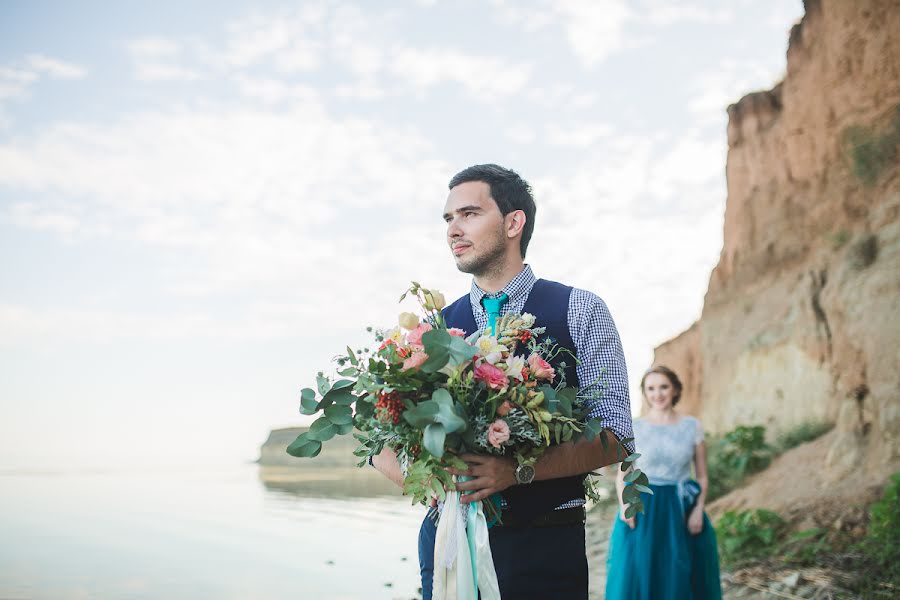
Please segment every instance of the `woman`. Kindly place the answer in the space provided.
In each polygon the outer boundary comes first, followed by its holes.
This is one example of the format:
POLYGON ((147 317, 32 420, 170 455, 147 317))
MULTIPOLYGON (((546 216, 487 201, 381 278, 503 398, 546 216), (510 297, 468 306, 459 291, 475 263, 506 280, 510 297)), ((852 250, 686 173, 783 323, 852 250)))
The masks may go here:
POLYGON ((622 497, 626 473, 620 470, 617 477, 617 490, 620 507, 611 537, 607 565, 606 600, 720 599, 721 593, 715 532, 703 509, 708 485, 705 447, 702 428, 698 419, 677 413, 674 409, 680 398, 682 385, 676 374, 666 367, 658 366, 649 370, 642 379, 641 387, 648 409, 644 417, 634 421, 635 444, 641 455, 638 466, 648 477, 653 494, 642 493, 644 512, 626 519, 622 497), (695 464, 696 482, 690 479, 691 461, 695 464))

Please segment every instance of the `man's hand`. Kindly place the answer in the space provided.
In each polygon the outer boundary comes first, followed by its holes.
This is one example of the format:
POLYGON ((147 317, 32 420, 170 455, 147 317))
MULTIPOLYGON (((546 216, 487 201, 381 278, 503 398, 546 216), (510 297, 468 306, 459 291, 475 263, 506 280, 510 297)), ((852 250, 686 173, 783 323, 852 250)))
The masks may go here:
POLYGON ((516 462, 511 458, 473 454, 463 454, 459 457, 468 464, 467 470, 450 469, 451 473, 458 476, 468 476, 473 478, 469 481, 457 483, 456 489, 461 492, 472 492, 461 494, 461 502, 469 503, 486 499, 493 494, 504 490, 518 483, 515 476, 516 462))

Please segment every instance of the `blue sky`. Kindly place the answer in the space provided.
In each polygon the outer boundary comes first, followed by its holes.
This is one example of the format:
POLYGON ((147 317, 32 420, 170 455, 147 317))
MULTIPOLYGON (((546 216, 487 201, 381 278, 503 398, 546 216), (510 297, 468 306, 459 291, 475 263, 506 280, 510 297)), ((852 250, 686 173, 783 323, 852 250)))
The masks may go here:
POLYGON ((539 275, 590 289, 605 298, 621 331, 633 383, 648 365, 654 345, 680 332, 698 317, 711 268, 719 257, 725 196, 725 107, 748 92, 770 87, 783 76, 788 29, 803 14, 801 1, 718 2, 655 0, 427 2, 24 2, 0 3, 0 411, 0 467, 145 466, 252 459, 270 427, 300 423, 296 396, 346 343, 362 344, 366 325, 390 325, 400 310, 396 299, 412 278, 455 297, 468 290, 469 279, 456 271, 444 241, 441 214, 448 178, 470 163, 495 162, 514 168, 534 185, 539 209, 528 261, 539 275))

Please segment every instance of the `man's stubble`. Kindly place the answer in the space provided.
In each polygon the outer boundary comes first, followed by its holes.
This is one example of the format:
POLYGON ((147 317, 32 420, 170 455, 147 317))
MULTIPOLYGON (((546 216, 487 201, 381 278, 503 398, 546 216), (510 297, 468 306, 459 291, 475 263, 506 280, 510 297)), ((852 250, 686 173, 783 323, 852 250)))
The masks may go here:
POLYGON ((505 249, 505 238, 502 226, 498 229, 497 234, 493 239, 491 244, 482 254, 473 257, 468 261, 457 261, 457 267, 459 271, 478 277, 488 276, 502 272, 504 261, 505 249))

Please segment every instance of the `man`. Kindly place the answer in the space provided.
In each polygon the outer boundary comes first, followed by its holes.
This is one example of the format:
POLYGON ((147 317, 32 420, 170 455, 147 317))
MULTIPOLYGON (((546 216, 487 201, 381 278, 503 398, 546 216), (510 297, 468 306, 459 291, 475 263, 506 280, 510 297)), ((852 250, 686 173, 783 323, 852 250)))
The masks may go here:
MULTIPOLYGON (((490 543, 502 597, 514 599, 588 599, 588 582, 584 527, 584 474, 619 461, 634 449, 628 443, 623 450, 618 441, 632 436, 626 367, 618 334, 604 301, 589 292, 536 278, 524 259, 534 229, 536 208, 529 185, 516 172, 491 164, 469 167, 452 178, 443 216, 447 226, 447 241, 459 270, 473 275, 471 291, 443 311, 449 326, 463 328, 469 334, 488 325, 488 309, 501 314, 529 312, 537 317, 536 325, 548 327, 546 334, 578 357, 578 366, 557 357, 557 372, 565 372, 568 385, 580 385, 583 396, 602 388, 602 397, 592 402, 589 417, 602 417, 607 447, 599 439, 552 445, 532 468, 518 466, 513 458, 468 454, 462 456, 469 469, 455 473, 473 478, 457 485, 465 502, 481 501, 498 492, 504 500, 503 523, 490 529, 490 543)), ((419 548, 424 599, 431 599, 435 522, 427 516, 420 531, 419 548)), ((400 485, 403 477, 393 452, 386 450, 372 460, 375 467, 400 485)))

